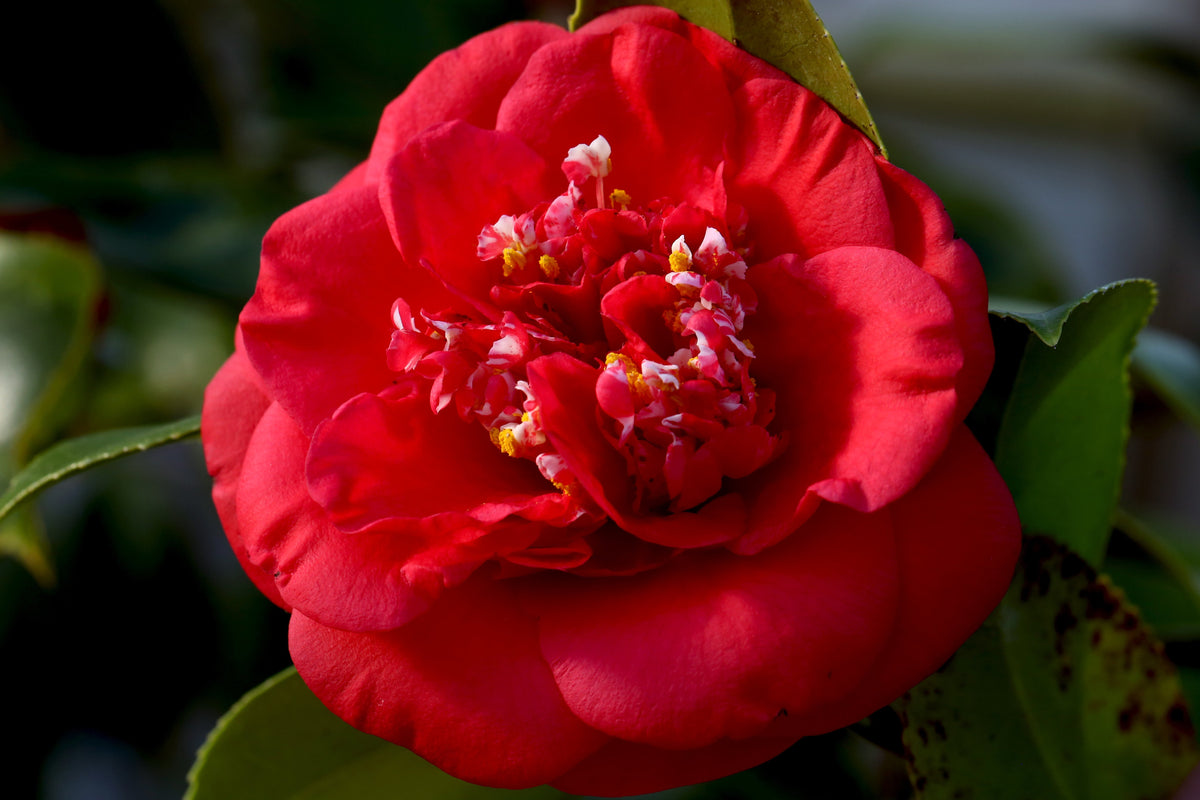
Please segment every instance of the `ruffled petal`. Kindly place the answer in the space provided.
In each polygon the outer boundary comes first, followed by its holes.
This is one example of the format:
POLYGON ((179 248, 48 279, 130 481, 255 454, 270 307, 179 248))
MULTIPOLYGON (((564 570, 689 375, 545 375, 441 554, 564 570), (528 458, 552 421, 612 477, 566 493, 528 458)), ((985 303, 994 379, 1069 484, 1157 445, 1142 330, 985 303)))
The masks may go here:
POLYGON ((796 741, 790 737, 756 737, 737 741, 725 740, 706 747, 689 750, 670 750, 616 740, 610 742, 570 771, 552 782, 555 787, 570 794, 609 797, 619 797, 644 794, 716 779, 757 766, 784 751, 796 741))
POLYGON ((308 494, 303 476, 308 439, 277 402, 265 412, 247 448, 237 492, 238 526, 251 563, 273 576, 282 599, 313 619, 347 630, 378 630, 398 626, 424 612, 446 583, 466 576, 454 573, 455 564, 415 560, 414 556, 423 551, 423 542, 391 533, 344 533, 335 527, 308 494))
POLYGON ((755 78, 767 78, 787 81, 791 80, 787 75, 764 61, 751 55, 715 33, 704 28, 689 24, 677 13, 668 9, 650 6, 635 6, 615 10, 602 15, 579 29, 575 35, 594 35, 610 33, 623 25, 651 25, 680 36, 696 49, 715 67, 721 70, 731 93, 743 84, 755 78))
POLYGON ((426 392, 414 390, 394 399, 364 394, 350 400, 315 431, 307 460, 308 491, 337 527, 352 532, 385 522, 402 529, 406 522, 416 527, 428 518, 448 515, 484 523, 497 521, 538 504, 563 504, 563 497, 540 473, 532 461, 507 457, 492 444, 485 429, 475 422, 465 422, 450 410, 434 415, 426 392))
POLYGON ((344 189, 312 200, 281 217, 266 234, 257 290, 240 317, 248 359, 262 378, 269 397, 281 404, 307 434, 350 397, 365 391, 375 393, 389 385, 394 376, 387 366, 386 352, 392 334, 391 305, 402 293, 412 307, 445 308, 453 301, 424 271, 411 269, 400 259, 388 231, 374 186, 344 189))
POLYGON ((511 594, 510 582, 481 579, 446 593, 429 613, 397 630, 370 634, 349 633, 320 625, 301 613, 293 612, 289 641, 292 658, 307 685, 332 711, 355 727, 411 749, 445 771, 470 782, 508 788, 532 787, 555 779, 602 746, 608 738, 584 725, 568 710, 538 649, 535 619, 522 613, 511 594))
POLYGON ((883 512, 891 517, 896 535, 901 586, 895 628, 888 643, 858 688, 821 709, 793 720, 798 734, 817 734, 849 725, 887 704, 939 668, 979 626, 999 602, 1009 586, 1021 545, 1020 525, 1010 493, 992 463, 964 426, 958 428, 941 460, 919 486, 883 512))
POLYGON ((826 505, 795 536, 756 557, 740 557, 716 550, 680 557, 656 570, 631 577, 595 580, 550 576, 528 583, 527 609, 540 618, 542 650, 568 706, 582 721, 617 738, 674 750, 706 747, 724 738, 742 739, 762 733, 777 718, 803 713, 858 685, 892 631, 897 588, 894 540, 887 515, 866 515, 826 505))
POLYGON ((570 148, 603 134, 612 147, 613 170, 605 189, 622 188, 641 204, 666 196, 713 211, 724 211, 717 170, 724 157, 724 143, 731 125, 733 110, 722 74, 683 38, 656 27, 629 25, 601 35, 580 35, 548 45, 536 52, 502 103, 497 118, 497 129, 515 133, 557 168, 570 148))
POLYGON ((964 350, 964 366, 958 377, 958 420, 963 419, 980 396, 992 369, 994 352, 987 311, 987 288, 982 268, 972 249, 962 240, 955 238, 952 224, 940 200, 929 187, 916 178, 877 156, 881 176, 896 234, 896 249, 934 277, 953 305, 955 312, 955 326, 964 350))
POLYGON ((381 179, 389 160, 420 132, 441 122, 460 120, 479 128, 493 129, 501 102, 533 53, 544 45, 570 35, 558 26, 536 22, 521 22, 507 25, 480 35, 436 58, 416 76, 405 91, 385 108, 370 156, 366 180, 377 182, 381 179))
POLYGON ((753 376, 776 393, 775 426, 789 438, 786 451, 767 468, 734 485, 752 511, 750 536, 739 546, 749 553, 788 534, 814 507, 807 493, 863 511, 873 511, 893 501, 915 485, 939 456, 953 428, 956 403, 955 382, 962 363, 950 304, 933 279, 895 251, 855 247, 831 251, 804 262, 789 255, 751 269, 747 275, 759 298, 759 311, 747 321, 745 332, 756 348, 753 376))
POLYGON ((734 155, 727 170, 729 200, 744 206, 749 216, 749 233, 759 261, 791 252, 806 258, 843 246, 893 247, 893 233, 887 205, 874 158, 874 146, 813 93, 789 80, 752 80, 733 95, 734 110, 741 123, 733 149, 734 155))
POLYGON ((596 393, 596 382, 601 370, 563 354, 554 354, 534 360, 528 367, 529 383, 539 403, 546 435, 583 489, 623 530, 647 542, 668 547, 701 547, 727 542, 745 534, 747 513, 742 497, 735 494, 717 497, 694 511, 642 514, 633 511, 634 495, 625 458, 615 450, 596 423, 599 408, 596 393))
MULTIPOLYGON (((422 265, 453 291, 477 305, 490 306, 489 292, 503 274, 501 264, 481 261, 477 254, 478 238, 484 226, 495 224, 502 215, 522 212, 561 193, 563 185, 562 177, 552 174, 542 158, 511 134, 483 130, 463 122, 453 121, 423 131, 389 161, 380 190, 380 200, 397 247, 409 263, 422 265)), ((412 309, 421 307, 404 293, 412 309)))
POLYGON ((252 434, 271 402, 241 349, 239 332, 237 349, 212 379, 206 390, 202 418, 202 438, 208 471, 213 479, 213 499, 219 518, 235 554, 243 569, 259 590, 273 602, 287 610, 291 607, 281 598, 270 574, 256 566, 249 558, 238 523, 236 511, 237 488, 243 462, 252 434))

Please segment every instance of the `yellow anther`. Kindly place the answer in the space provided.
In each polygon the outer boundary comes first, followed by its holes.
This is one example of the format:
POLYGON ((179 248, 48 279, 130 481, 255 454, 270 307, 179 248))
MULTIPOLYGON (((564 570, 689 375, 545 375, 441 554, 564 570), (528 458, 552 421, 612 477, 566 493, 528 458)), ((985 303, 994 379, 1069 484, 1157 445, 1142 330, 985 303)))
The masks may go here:
POLYGON ((633 368, 633 361, 627 356, 618 352, 609 352, 606 356, 605 363, 606 367, 611 366, 615 363, 619 363, 627 372, 633 368))
POLYGON ((686 252, 680 251, 670 253, 669 259, 670 269, 674 272, 682 272, 689 271, 691 264, 691 258, 686 252))
POLYGON ((620 206, 621 211, 627 210, 631 202, 631 197, 628 193, 621 189, 616 189, 610 193, 610 200, 614 208, 620 206))
POLYGON ((497 445, 504 454, 510 456, 515 456, 518 443, 515 435, 511 429, 507 428, 500 428, 497 434, 497 445))
POLYGON ((626 374, 631 393, 635 396, 644 401, 651 399, 652 394, 650 389, 641 373, 633 370, 627 370, 626 374))
POLYGON ((748 339, 741 339, 742 343, 746 348, 752 352, 756 351, 752 342, 748 339))
POLYGON ((489 437, 492 444, 498 448, 500 448, 500 433, 501 429, 497 428, 491 428, 489 431, 489 437))
POLYGON ((524 411, 521 416, 521 422, 528 424, 531 420, 531 415, 528 411, 524 411))
POLYGON ((693 357, 688 359, 687 366, 695 370, 699 370, 699 357, 693 357))
POLYGON ((509 247, 503 251, 503 277, 510 277, 516 270, 525 268, 526 262, 526 257, 524 253, 517 249, 509 247))
POLYGON ((538 265, 543 274, 549 279, 553 280, 558 277, 560 270, 557 259, 549 255, 542 255, 539 259, 538 265))
POLYGON ((570 485, 553 481, 551 483, 565 495, 569 496, 573 493, 570 485))

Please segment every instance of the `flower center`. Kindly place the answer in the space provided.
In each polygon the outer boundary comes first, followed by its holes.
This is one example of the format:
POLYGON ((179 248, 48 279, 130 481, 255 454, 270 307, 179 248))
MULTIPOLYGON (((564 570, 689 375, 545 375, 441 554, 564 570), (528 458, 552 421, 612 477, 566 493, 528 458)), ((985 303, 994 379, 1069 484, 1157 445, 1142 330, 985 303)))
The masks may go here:
POLYGON ((560 351, 597 366, 596 397, 606 438, 625 457, 638 511, 694 509, 721 489, 723 479, 744 477, 770 459, 782 445, 767 429, 773 413, 773 396, 750 377, 755 349, 741 334, 746 317, 755 311, 756 299, 745 278, 744 222, 731 233, 728 222, 693 206, 658 200, 641 207, 619 187, 606 196, 603 183, 612 170, 611 147, 602 136, 570 149, 562 167, 569 184, 564 194, 515 217, 507 215, 484 227, 478 238, 477 257, 497 267, 491 299, 501 311, 500 320, 477 320, 449 313, 414 312, 399 298, 391 310, 396 328, 388 354, 391 369, 430 380, 431 404, 437 414, 451 406, 465 420, 478 422, 505 455, 533 461, 545 478, 585 507, 589 501, 546 435, 538 402, 527 381, 526 366, 536 358, 560 351), (594 206, 584 201, 588 181, 593 183, 594 206))

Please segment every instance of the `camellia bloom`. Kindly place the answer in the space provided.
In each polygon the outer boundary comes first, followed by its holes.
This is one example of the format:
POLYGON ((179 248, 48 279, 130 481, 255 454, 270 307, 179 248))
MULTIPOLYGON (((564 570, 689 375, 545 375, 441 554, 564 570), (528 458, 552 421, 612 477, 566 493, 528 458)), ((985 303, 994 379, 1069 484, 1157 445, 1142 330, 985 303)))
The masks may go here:
POLYGON ((218 510, 234 550, 260 590, 291 613, 290 649, 301 676, 327 706, 356 727, 410 748, 457 777, 503 787, 550 784, 587 795, 640 793, 717 777, 761 763, 802 737, 848 725, 889 702, 938 667, 981 622, 1006 589, 1019 546, 1018 525, 1007 489, 962 422, 989 375, 992 355, 982 271, 928 188, 881 158, 869 141, 814 95, 774 68, 665 10, 641 8, 606 15, 573 34, 543 23, 513 24, 481 36, 434 61, 386 111, 368 160, 329 192, 282 217, 266 236, 257 291, 241 315, 236 352, 208 388, 202 431, 218 510))

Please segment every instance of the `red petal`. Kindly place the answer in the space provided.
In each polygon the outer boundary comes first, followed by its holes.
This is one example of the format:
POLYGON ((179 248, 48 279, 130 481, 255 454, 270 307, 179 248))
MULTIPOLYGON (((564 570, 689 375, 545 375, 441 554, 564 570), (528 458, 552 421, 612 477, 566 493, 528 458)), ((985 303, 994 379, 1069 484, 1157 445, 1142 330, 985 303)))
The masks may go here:
POLYGON ((876 510, 902 495, 917 483, 941 453, 952 429, 956 404, 955 381, 962 362, 950 305, 934 280, 894 251, 870 248, 840 248, 804 262, 790 255, 750 269, 748 276, 761 301, 757 314, 747 320, 745 331, 756 347, 753 374, 760 384, 776 392, 775 428, 789 438, 782 456, 735 486, 752 510, 752 537, 741 544, 745 553, 788 534, 812 509, 805 492, 863 511, 876 510))
POLYGON ((885 643, 894 623, 897 583, 893 534, 886 515, 864 515, 827 505, 799 533, 759 556, 743 557, 716 550, 681 556, 656 570, 630 577, 595 580, 550 576, 529 584, 528 609, 540 618, 542 649, 568 706, 581 720, 616 738, 672 749, 702 748, 724 738, 744 738, 762 733, 776 717, 803 713, 857 686, 885 643))
POLYGON ((348 402, 315 431, 307 460, 308 489, 314 500, 324 508, 332 522, 343 530, 356 531, 386 521, 421 523, 425 518, 447 515, 491 522, 521 511, 546 493, 561 496, 540 474, 533 462, 504 455, 491 443, 487 430, 475 422, 464 422, 451 409, 434 416, 424 391, 415 391, 393 400, 365 394, 348 402))
POLYGON ((1021 546, 1020 526, 1010 494, 991 461, 963 426, 957 429, 940 462, 914 490, 888 508, 896 532, 901 588, 896 626, 887 645, 857 690, 809 716, 793 720, 804 735, 826 732, 857 721, 890 702, 939 668, 985 619, 1007 591, 1021 546))
POLYGON ((637 204, 667 196, 716 212, 717 167, 724 158, 724 144, 734 113, 722 75, 685 39, 655 27, 632 26, 595 36, 577 34, 538 49, 502 103, 497 119, 497 129, 515 133, 557 168, 570 148, 602 134, 612 146, 613 172, 606 181, 606 190, 619 187, 629 192, 637 204))
MULTIPOLYGON (((564 183, 535 152, 511 134, 482 130, 457 120, 423 131, 388 162, 379 197, 395 242, 407 261, 429 268, 449 287, 475 302, 490 305, 489 290, 501 278, 501 265, 481 261, 477 254, 478 235, 485 225, 495 224, 502 215, 520 213, 561 193, 564 183)), ((414 310, 419 304, 408 302, 414 310)))
POLYGON ((359 635, 325 627, 298 612, 292 615, 290 651, 301 676, 323 703, 353 726, 411 749, 449 773, 474 783, 511 788, 531 787, 553 780, 600 747, 607 738, 583 724, 568 711, 538 650, 535 619, 522 614, 510 593, 509 583, 484 580, 473 581, 445 594, 428 614, 394 631, 359 635))
POLYGON ((571 794, 607 797, 621 797, 650 793, 715 779, 757 766, 782 752, 795 742, 795 738, 755 738, 736 741, 722 741, 707 747, 685 750, 667 750, 639 744, 613 740, 561 777, 552 782, 556 788, 571 794))
POLYGON ((237 349, 216 374, 206 389, 202 420, 202 439, 209 472, 213 479, 213 501, 230 544, 243 569, 260 591, 275 603, 287 610, 291 607, 282 600, 270 574, 257 566, 250 560, 239 527, 236 512, 236 494, 243 461, 253 432, 270 404, 257 375, 250 366, 241 349, 239 333, 237 349))
POLYGON ((389 385, 394 375, 388 368, 386 353, 394 327, 390 315, 392 302, 403 293, 412 308, 445 308, 452 300, 422 271, 409 269, 399 257, 387 229, 374 187, 350 188, 312 200, 280 218, 266 235, 257 290, 240 317, 247 355, 262 378, 269 396, 285 408, 307 433, 349 398, 363 391, 376 392, 389 385))
POLYGON ((742 535, 746 529, 746 510, 741 497, 736 495, 720 496, 696 511, 640 515, 633 511, 633 487, 628 475, 626 460, 607 440, 596 422, 599 409, 596 393, 596 383, 600 370, 562 354, 554 354, 531 361, 527 369, 531 388, 539 403, 547 436, 585 491, 625 531, 647 542, 672 547, 700 547, 727 542, 742 535))
POLYGON ((713 66, 723 71, 725 79, 731 93, 744 83, 754 78, 770 78, 780 80, 790 80, 785 74, 762 60, 751 55, 715 33, 684 21, 676 12, 663 8, 647 6, 636 6, 619 9, 606 13, 579 29, 575 35, 593 35, 609 33, 621 26, 629 24, 652 25, 687 39, 713 66))
MULTIPOLYGON (((673 311, 675 303, 680 297, 680 292, 660 275, 645 275, 630 278, 618 284, 604 295, 600 303, 602 315, 613 324, 632 348, 635 359, 664 360, 674 354, 677 348, 671 330, 664 321, 664 312, 673 311)), ((619 349, 623 342, 610 336, 610 346, 619 349)))
POLYGON ((359 188, 366 184, 367 170, 368 164, 364 161, 355 167, 338 181, 330 190, 330 194, 347 189, 359 188))
POLYGON ((964 367, 958 378, 959 420, 963 419, 979 397, 991 371, 994 353, 987 312, 987 289, 983 271, 976 256, 965 242, 955 238, 951 222, 940 200, 929 187, 908 173, 878 158, 883 185, 889 204, 896 237, 896 249, 934 277, 954 307, 956 328, 964 350, 964 367))
POLYGON ((368 179, 379 182, 391 157, 401 150, 420 132, 441 122, 460 120, 479 128, 494 129, 497 111, 504 96, 525 67, 530 56, 543 45, 569 36, 562 28, 545 23, 528 22, 507 25, 476 37, 435 59, 416 76, 405 91, 385 109, 371 152, 368 179))
POLYGON ((874 158, 874 146, 814 94, 790 80, 752 80, 733 96, 735 111, 742 123, 727 170, 729 201, 744 205, 749 214, 749 233, 759 260, 791 252, 807 258, 841 246, 860 245, 890 248, 893 242, 892 225, 874 158))
POLYGON ((304 463, 309 441, 278 403, 267 409, 248 446, 237 493, 237 518, 250 560, 274 577, 281 597, 298 611, 327 624, 350 630, 375 630, 395 627, 423 612, 447 580, 441 565, 413 561, 424 543, 401 535, 367 532, 348 535, 334 527, 320 507, 309 497, 304 480, 304 463))

